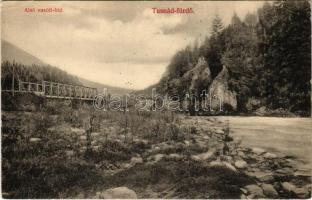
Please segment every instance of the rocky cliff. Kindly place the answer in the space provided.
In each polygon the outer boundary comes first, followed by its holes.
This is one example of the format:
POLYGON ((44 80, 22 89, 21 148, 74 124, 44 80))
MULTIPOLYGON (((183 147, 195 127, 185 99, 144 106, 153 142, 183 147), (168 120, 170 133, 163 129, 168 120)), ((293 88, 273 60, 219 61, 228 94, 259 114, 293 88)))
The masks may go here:
POLYGON ((210 84, 212 81, 211 72, 209 66, 204 57, 200 57, 195 67, 184 74, 184 78, 190 82, 189 90, 192 91, 196 91, 200 93, 203 88, 202 87, 206 85, 210 85, 210 84))
POLYGON ((211 108, 216 111, 218 110, 222 111, 227 112, 232 111, 236 111, 237 109, 237 99, 236 95, 237 95, 235 92, 230 90, 228 86, 229 74, 229 72, 226 66, 225 67, 224 65, 222 70, 213 81, 209 87, 209 91, 212 96, 213 102, 212 100, 211 108), (221 110, 220 109, 220 100, 221 102, 221 110))
POLYGON ((189 86, 188 90, 192 93, 198 95, 202 94, 202 91, 205 90, 209 93, 209 98, 211 99, 209 107, 211 112, 216 113, 229 112, 237 110, 237 97, 236 99, 237 94, 229 89, 228 82, 230 77, 229 72, 226 66, 224 66, 221 72, 213 79, 211 75, 211 70, 207 62, 204 57, 200 57, 195 67, 184 74, 183 78, 189 82, 189 86))

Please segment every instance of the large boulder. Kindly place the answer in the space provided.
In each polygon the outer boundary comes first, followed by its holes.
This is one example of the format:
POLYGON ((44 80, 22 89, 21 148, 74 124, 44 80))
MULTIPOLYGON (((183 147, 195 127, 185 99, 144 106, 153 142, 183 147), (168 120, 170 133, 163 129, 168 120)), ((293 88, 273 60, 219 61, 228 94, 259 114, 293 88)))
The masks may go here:
POLYGON ((96 194, 96 198, 101 199, 137 199, 137 194, 132 190, 126 187, 116 187, 118 188, 113 188, 106 190, 103 192, 97 192, 96 194))
POLYGON ((235 167, 239 169, 243 169, 247 167, 247 162, 243 160, 237 160, 237 162, 236 160, 234 164, 235 166, 235 167))
POLYGON ((278 193, 273 186, 274 185, 268 184, 262 184, 261 186, 263 190, 263 194, 264 193, 266 197, 272 198, 276 198, 278 197, 278 193))
POLYGON ((198 154, 196 155, 191 156, 192 159, 198 161, 203 161, 207 160, 213 156, 215 152, 216 151, 206 151, 208 152, 198 154))
POLYGON ((222 70, 212 82, 210 86, 208 91, 211 99, 211 103, 210 108, 211 106, 211 111, 215 112, 219 112, 236 111, 237 109, 237 96, 236 92, 230 90, 228 85, 229 77, 229 72, 225 65, 222 70), (221 108, 220 105, 220 101, 221 103, 221 108))
POLYGON ((249 194, 250 194, 255 198, 263 198, 264 196, 262 188, 257 185, 253 184, 251 185, 249 185, 245 186, 245 187, 249 194))
POLYGON ((142 164, 143 162, 143 161, 142 157, 138 156, 134 157, 131 158, 131 162, 130 162, 132 166, 133 164, 133 166, 137 164, 142 164))

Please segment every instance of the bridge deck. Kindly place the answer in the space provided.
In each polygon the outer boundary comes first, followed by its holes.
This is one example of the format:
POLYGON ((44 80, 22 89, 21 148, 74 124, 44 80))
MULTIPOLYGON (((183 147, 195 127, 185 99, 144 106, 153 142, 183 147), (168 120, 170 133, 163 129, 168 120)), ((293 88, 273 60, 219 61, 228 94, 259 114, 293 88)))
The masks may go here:
POLYGON ((97 94, 97 89, 95 88, 87 87, 79 85, 75 85, 60 83, 46 81, 42 81, 42 83, 36 83, 20 81, 18 83, 18 90, 2 90, 5 92, 12 92, 33 93, 37 95, 46 97, 47 98, 71 99, 90 100, 94 100, 97 94))

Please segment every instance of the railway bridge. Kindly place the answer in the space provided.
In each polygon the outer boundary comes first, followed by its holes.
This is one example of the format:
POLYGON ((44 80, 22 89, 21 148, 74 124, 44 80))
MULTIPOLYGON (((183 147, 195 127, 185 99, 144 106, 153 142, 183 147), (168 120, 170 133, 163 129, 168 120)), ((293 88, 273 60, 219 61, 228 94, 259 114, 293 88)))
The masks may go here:
POLYGON ((54 82, 48 81, 42 81, 41 83, 37 83, 21 81, 19 79, 18 84, 18 89, 7 90, 3 90, 7 92, 18 93, 33 93, 39 96, 43 96, 47 98, 71 99, 88 100, 94 100, 96 97, 97 93, 97 89, 80 85, 74 85, 54 82))

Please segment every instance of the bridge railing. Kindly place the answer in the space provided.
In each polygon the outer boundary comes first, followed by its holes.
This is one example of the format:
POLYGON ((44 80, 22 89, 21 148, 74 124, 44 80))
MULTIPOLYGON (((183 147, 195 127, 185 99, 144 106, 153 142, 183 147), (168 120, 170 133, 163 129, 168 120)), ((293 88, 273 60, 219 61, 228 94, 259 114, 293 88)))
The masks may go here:
POLYGON ((74 85, 61 83, 46 81, 42 81, 42 83, 35 83, 29 82, 19 81, 18 87, 18 91, 21 92, 33 92, 39 95, 40 95, 52 98, 58 98, 79 99, 84 99, 91 100, 95 99, 95 98, 97 94, 97 89, 95 88, 87 87, 78 85, 74 85))

